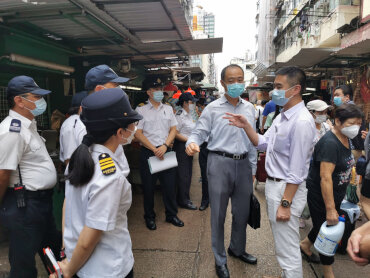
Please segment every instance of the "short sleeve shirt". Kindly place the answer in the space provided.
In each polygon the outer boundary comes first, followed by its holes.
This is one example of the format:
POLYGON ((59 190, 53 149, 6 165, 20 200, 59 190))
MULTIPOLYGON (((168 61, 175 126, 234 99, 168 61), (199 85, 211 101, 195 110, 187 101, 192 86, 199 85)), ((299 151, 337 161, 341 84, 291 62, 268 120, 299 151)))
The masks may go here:
POLYGON ((72 115, 64 121, 60 131, 60 160, 63 162, 70 159, 73 153, 81 143, 83 138, 86 133, 86 128, 80 119, 80 115, 72 115))
POLYGON ((139 121, 137 128, 143 130, 143 135, 155 146, 159 146, 164 144, 169 134, 170 128, 177 125, 177 121, 174 114, 171 106, 161 103, 157 109, 152 105, 149 100, 148 104, 141 107, 137 107, 136 111, 143 116, 143 119, 139 121))
POLYGON ((275 112, 276 108, 276 106, 274 102, 270 100, 265 106, 264 110, 262 114, 262 115, 267 117, 270 113, 275 112))
POLYGON ((122 171, 126 166, 123 161, 103 145, 95 144, 90 147, 92 157, 95 163, 95 172, 90 182, 82 186, 76 187, 70 184, 68 179, 66 183, 66 194, 64 240, 66 251, 66 256, 70 260, 77 243, 80 234, 84 226, 103 231, 101 239, 87 261, 77 273, 79 277, 90 278, 113 277, 125 277, 132 269, 134 262, 132 251, 132 245, 128 229, 127 218, 127 212, 131 205, 132 199, 131 186, 122 171), (116 168, 116 172, 109 175, 104 175, 100 167, 99 156, 104 153, 109 155, 112 159, 116 168))
POLYGON ((192 114, 183 109, 180 109, 176 114, 176 119, 178 123, 177 127, 177 131, 181 134, 187 137, 189 137, 190 136, 192 131, 195 127, 196 123, 192 114))
POLYGON ((340 203, 344 198, 347 186, 349 184, 352 168, 355 163, 351 150, 347 148, 343 145, 332 131, 328 131, 318 142, 315 147, 313 157, 307 180, 307 188, 313 192, 321 195, 321 187, 320 166, 321 162, 329 162, 335 164, 334 171, 332 175, 334 198, 336 204, 340 203))
POLYGON ((17 168, 19 164, 23 183, 26 189, 32 191, 51 189, 55 186, 57 179, 56 170, 52 160, 47 151, 45 144, 45 140, 38 134, 35 120, 29 120, 13 110, 9 110, 9 115, 0 123, 0 169, 5 170, 11 170, 9 187, 12 187, 19 182, 19 174, 17 168))

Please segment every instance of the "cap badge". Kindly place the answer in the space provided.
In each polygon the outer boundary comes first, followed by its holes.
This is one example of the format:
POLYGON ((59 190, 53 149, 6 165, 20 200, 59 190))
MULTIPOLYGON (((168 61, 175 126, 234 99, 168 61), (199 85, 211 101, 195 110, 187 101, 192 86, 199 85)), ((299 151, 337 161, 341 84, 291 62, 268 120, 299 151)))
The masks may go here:
POLYGON ((105 153, 104 153, 99 156, 99 161, 100 167, 102 171, 103 175, 110 175, 115 173, 116 172, 116 168, 114 163, 112 159, 109 154, 105 153))
POLYGON ((129 115, 125 112, 124 115, 125 116, 129 115))
POLYGON ((157 81, 157 83, 161 83, 162 82, 160 78, 158 78, 157 81))

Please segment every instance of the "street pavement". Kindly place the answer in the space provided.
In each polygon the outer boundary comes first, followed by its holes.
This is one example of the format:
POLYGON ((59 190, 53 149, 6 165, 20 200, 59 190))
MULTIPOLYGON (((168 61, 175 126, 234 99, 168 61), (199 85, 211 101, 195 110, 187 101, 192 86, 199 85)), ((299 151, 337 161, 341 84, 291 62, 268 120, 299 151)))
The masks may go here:
MULTIPOLYGON (((214 261, 211 245, 210 208, 205 211, 191 211, 179 208, 178 217, 184 221, 185 227, 179 228, 165 222, 165 217, 160 186, 156 192, 155 201, 155 209, 157 216, 157 230, 151 231, 146 228, 143 216, 142 194, 139 186, 133 184, 133 203, 128 215, 130 232, 133 244, 133 249, 135 260, 134 274, 135 278, 187 278, 198 277, 202 278, 217 277, 215 272, 214 261)), ((248 265, 234 258, 228 257, 228 265, 231 277, 249 277, 280 276, 281 272, 275 256, 273 239, 266 212, 266 205, 264 195, 264 184, 260 182, 254 192, 261 204, 262 221, 260 229, 254 230, 247 226, 247 246, 246 251, 258 257, 258 265, 248 265)), ((356 266, 347 255, 336 255, 336 260, 333 266, 336 278, 345 278, 349 277, 358 278, 370 277, 370 266, 362 267, 356 266)), ((193 175, 191 191, 191 197, 194 203, 199 207, 201 199, 201 193, 200 172, 197 158, 194 158, 193 175)), ((313 265, 303 261, 304 278, 322 278, 321 266, 313 265)), ((0 246, 0 278, 2 278, 1 273, 9 270, 7 258, 7 242, 2 242, 0 246)), ((225 248, 228 247, 230 237, 232 216, 229 205, 225 226, 225 248)), ((301 230, 302 239, 306 236, 312 224, 308 223, 305 229, 301 230)), ((40 273, 39 277, 47 277, 37 257, 40 273)))

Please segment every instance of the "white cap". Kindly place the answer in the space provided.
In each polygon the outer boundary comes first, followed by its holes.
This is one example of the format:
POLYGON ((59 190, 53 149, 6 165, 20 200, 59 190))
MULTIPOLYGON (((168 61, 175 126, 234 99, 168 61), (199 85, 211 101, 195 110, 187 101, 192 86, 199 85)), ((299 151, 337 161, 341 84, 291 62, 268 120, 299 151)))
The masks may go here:
POLYGON ((306 106, 309 111, 318 111, 320 112, 325 110, 329 108, 329 109, 332 107, 325 102, 321 100, 315 100, 308 102, 306 106))

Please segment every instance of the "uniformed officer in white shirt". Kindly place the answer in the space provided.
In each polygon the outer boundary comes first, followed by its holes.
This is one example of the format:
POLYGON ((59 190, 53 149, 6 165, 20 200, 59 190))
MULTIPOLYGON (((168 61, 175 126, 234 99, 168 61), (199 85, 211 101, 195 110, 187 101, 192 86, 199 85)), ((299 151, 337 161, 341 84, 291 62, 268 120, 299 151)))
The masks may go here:
POLYGON ((240 66, 233 64, 224 68, 221 73, 221 83, 226 92, 224 96, 208 105, 204 110, 186 144, 186 151, 190 156, 200 151, 199 146, 208 138, 208 146, 209 152, 208 157, 207 172, 209 187, 209 193, 211 212, 212 248, 215 258, 217 276, 224 278, 230 277, 227 265, 227 260, 224 243, 224 224, 229 200, 231 197, 233 219, 230 244, 228 250, 228 254, 250 264, 256 264, 258 259, 246 252, 246 230, 249 217, 250 202, 253 191, 253 177, 256 171, 257 157, 257 151, 242 130, 229 125, 223 118, 226 112, 231 112, 243 114, 247 118, 251 125, 255 126, 255 110, 253 105, 239 97, 245 90, 244 71, 240 66))
POLYGON ((43 138, 38 134, 35 116, 41 115, 46 110, 47 104, 44 98, 50 91, 41 89, 30 76, 17 76, 9 81, 6 93, 9 107, 9 115, 0 123, 0 225, 8 229, 10 242, 9 247, 10 277, 37 277, 37 270, 35 264, 35 255, 38 251, 41 257, 43 247, 50 246, 58 257, 61 244, 61 234, 57 232, 53 215, 53 205, 52 201, 53 189, 57 181, 56 169, 47 151, 43 138))
POLYGON ((136 122, 143 118, 132 109, 127 95, 119 88, 101 90, 86 97, 82 102, 81 120, 86 125, 87 133, 83 139, 82 143, 73 154, 67 169, 66 194, 64 212, 64 233, 63 237, 67 259, 60 263, 64 278, 68 278, 77 276, 81 278, 124 277, 133 277, 133 270, 134 260, 130 235, 128 230, 127 213, 131 205, 132 199, 131 185, 127 180, 122 170, 129 166, 117 154, 116 149, 132 142, 136 128, 136 122))
POLYGON ((176 129, 177 129, 176 139, 174 144, 174 148, 178 162, 177 173, 178 197, 177 195, 178 204, 180 207, 191 210, 196 210, 197 208, 192 202, 190 198, 190 190, 192 174, 193 158, 192 156, 188 156, 185 151, 185 144, 192 131, 195 127, 196 122, 192 114, 195 110, 195 104, 196 100, 191 93, 182 93, 179 98, 178 104, 177 105, 181 107, 176 114, 177 125, 176 129))
POLYGON ((80 119, 81 105, 81 101, 89 94, 85 91, 73 95, 71 105, 69 112, 70 115, 63 123, 60 130, 60 160, 67 165, 70 159, 72 154, 77 147, 81 144, 83 137, 86 133, 86 129, 84 125, 80 119))
POLYGON ((162 189, 163 199, 165 207, 166 221, 176 226, 181 227, 185 225, 177 216, 176 187, 175 188, 176 169, 172 168, 152 175, 150 172, 148 162, 149 157, 156 156, 160 159, 163 159, 164 154, 170 150, 170 146, 174 140, 176 135, 176 128, 177 122, 171 106, 162 103, 163 96, 163 88, 164 84, 158 76, 150 76, 145 79, 143 83, 143 88, 147 93, 149 97, 148 103, 141 107, 137 107, 136 111, 140 113, 143 117, 138 126, 138 130, 135 135, 142 145, 140 156, 140 174, 142 182, 144 197, 144 216, 147 228, 151 230, 156 230, 154 206, 154 192, 157 179, 159 178, 162 189))
POLYGON ((267 149, 266 156, 266 165, 267 179, 265 189, 265 193, 269 219, 274 238, 277 259, 283 271, 283 277, 292 278, 302 278, 303 274, 300 247, 299 220, 307 200, 306 180, 313 150, 316 133, 316 127, 312 116, 305 106, 301 94, 305 90, 306 76, 302 70, 296 67, 284 67, 277 72, 274 84, 275 89, 272 93, 272 100, 277 105, 284 108, 276 118, 267 132, 263 135, 257 134, 254 129, 242 115, 231 114, 225 118, 233 125, 243 128, 252 143, 260 149, 267 149))

